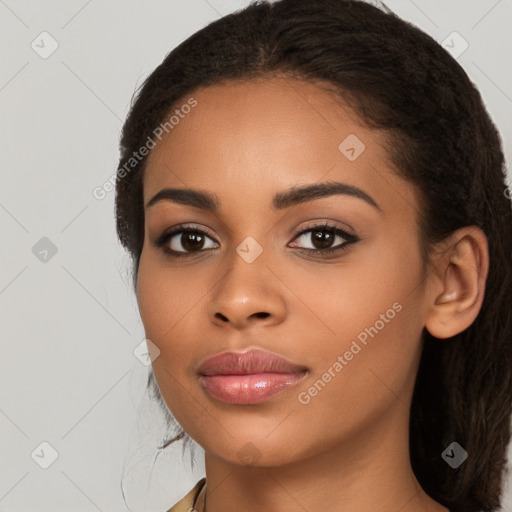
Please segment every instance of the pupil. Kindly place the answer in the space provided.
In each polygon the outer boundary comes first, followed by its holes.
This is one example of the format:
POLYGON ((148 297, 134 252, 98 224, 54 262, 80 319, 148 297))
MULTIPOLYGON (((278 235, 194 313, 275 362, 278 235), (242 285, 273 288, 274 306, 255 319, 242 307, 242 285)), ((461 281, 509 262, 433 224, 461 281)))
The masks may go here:
POLYGON ((320 248, 328 248, 332 242, 332 238, 333 234, 325 231, 313 231, 312 234, 314 238, 314 242, 313 242, 315 246, 319 243, 321 247, 317 247, 320 248))
POLYGON ((193 251, 202 247, 204 240, 200 233, 196 232, 188 232, 182 234, 181 241, 183 247, 188 251, 193 251))

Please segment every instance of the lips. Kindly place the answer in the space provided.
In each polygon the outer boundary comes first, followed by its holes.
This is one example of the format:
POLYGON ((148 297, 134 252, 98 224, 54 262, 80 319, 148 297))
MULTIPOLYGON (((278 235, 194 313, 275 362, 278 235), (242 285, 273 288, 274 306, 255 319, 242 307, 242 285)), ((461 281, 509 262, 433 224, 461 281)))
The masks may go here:
POLYGON ((252 350, 247 352, 227 352, 216 355, 208 359, 199 366, 198 371, 201 385, 210 396, 218 400, 232 404, 252 404, 264 401, 296 384, 304 378, 308 371, 307 367, 295 364, 283 358, 262 350, 252 350))
POLYGON ((307 368, 290 362, 285 359, 265 351, 257 350, 252 350, 247 352, 227 352, 218 354, 208 359, 199 366, 198 373, 201 375, 211 376, 212 375, 245 375, 261 373, 299 373, 308 369, 307 368))

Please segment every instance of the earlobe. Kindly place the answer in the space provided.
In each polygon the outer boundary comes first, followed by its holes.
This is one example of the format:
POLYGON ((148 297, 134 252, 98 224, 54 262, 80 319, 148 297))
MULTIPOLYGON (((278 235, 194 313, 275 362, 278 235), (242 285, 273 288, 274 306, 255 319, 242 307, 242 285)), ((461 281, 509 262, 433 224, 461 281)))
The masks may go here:
POLYGON ((430 304, 425 322, 425 327, 431 335, 437 338, 448 338, 456 335, 468 328, 475 320, 481 308, 483 300, 489 263, 488 246, 486 237, 482 230, 475 226, 469 226, 458 230, 447 240, 447 247, 437 261, 435 271, 431 276, 431 280, 435 282, 430 288, 430 304))

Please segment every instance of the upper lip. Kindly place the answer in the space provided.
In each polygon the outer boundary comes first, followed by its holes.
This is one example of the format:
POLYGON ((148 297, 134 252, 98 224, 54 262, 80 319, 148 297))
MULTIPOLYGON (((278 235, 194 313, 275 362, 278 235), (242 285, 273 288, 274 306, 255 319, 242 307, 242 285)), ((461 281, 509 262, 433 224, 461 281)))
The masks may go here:
POLYGON ((243 375, 263 373, 298 373, 306 371, 306 367, 291 362, 281 357, 266 351, 256 349, 244 352, 236 352, 230 351, 217 354, 209 358, 200 365, 198 369, 198 373, 205 376, 220 375, 243 375))

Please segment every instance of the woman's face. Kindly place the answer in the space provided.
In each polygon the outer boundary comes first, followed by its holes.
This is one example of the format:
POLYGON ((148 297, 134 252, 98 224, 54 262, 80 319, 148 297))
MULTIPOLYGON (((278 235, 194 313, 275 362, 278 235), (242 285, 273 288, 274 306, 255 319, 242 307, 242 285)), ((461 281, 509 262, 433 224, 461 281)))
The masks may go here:
POLYGON ((182 427, 209 453, 231 463, 275 466, 306 458, 341 445, 355 449, 359 443, 378 443, 386 425, 407 437, 409 406, 420 353, 420 339, 427 309, 417 227, 418 203, 413 187, 392 173, 380 133, 363 127, 326 92, 304 82, 273 78, 263 81, 217 85, 198 90, 192 95, 198 104, 180 111, 171 130, 151 151, 143 183, 145 205, 162 189, 188 189, 216 197, 216 212, 168 194, 145 209, 145 237, 138 275, 138 302, 146 335, 161 351, 152 364, 165 403, 182 427), (302 374, 216 377, 202 377, 199 367, 207 358, 226 351, 243 352, 256 348, 287 359, 303 370, 302 374), (160 248, 152 245, 165 231, 182 224, 201 232, 173 234, 160 248), (288 196, 290 189, 340 183, 340 188, 288 196))

